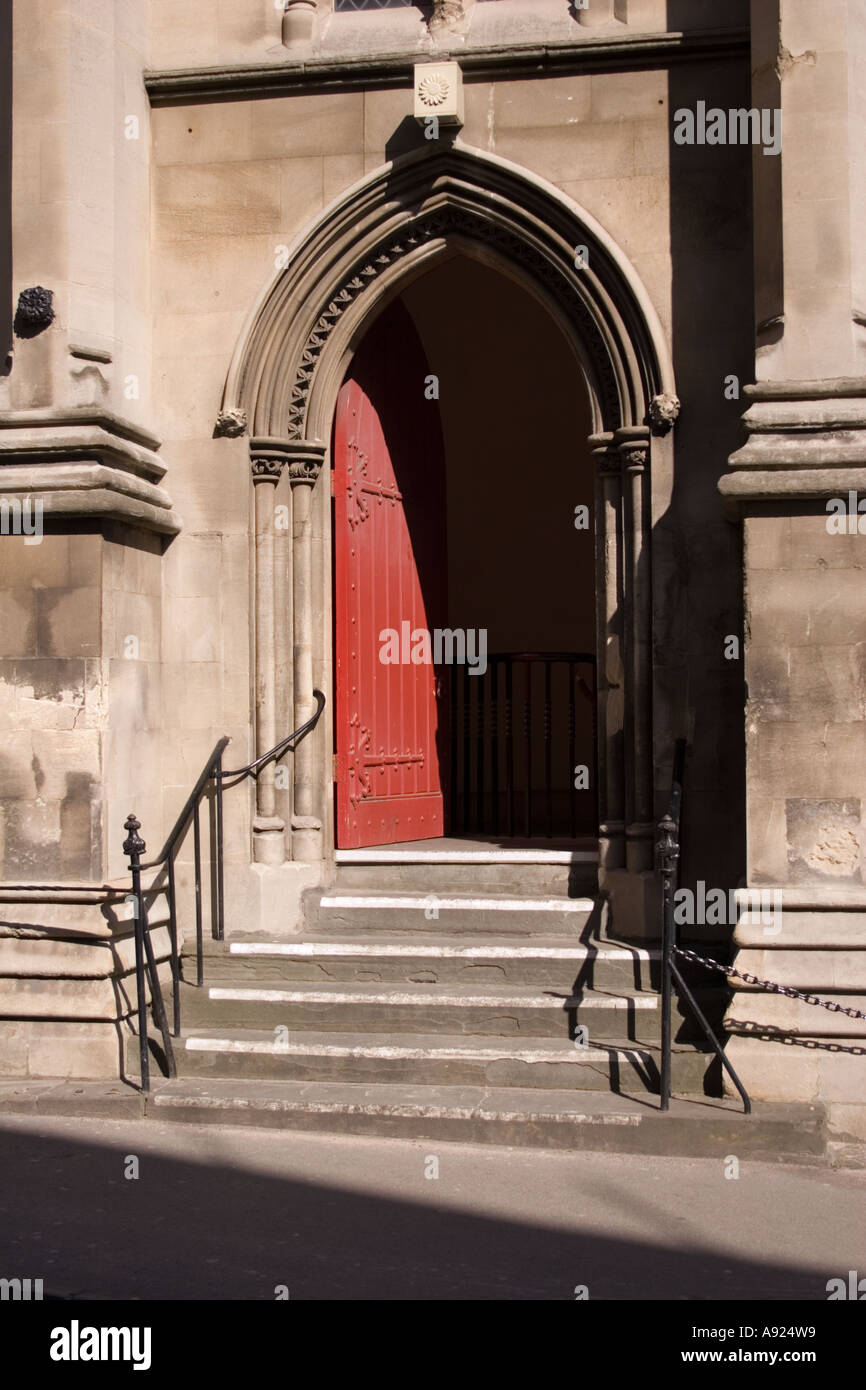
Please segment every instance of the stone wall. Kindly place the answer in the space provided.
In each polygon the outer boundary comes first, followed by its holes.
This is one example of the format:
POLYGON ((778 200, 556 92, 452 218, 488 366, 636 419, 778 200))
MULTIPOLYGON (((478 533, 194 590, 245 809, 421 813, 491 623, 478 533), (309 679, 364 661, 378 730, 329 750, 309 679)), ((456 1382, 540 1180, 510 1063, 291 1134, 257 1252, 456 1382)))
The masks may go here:
MULTIPOLYGON (((861 532, 858 500, 866 495, 866 348, 862 312, 862 249, 851 229, 863 217, 864 155, 858 127, 866 19, 861 5, 840 0, 829 25, 825 9, 791 0, 753 4, 752 59, 756 98, 782 111, 782 169, 756 154, 756 385, 748 390, 747 441, 733 456, 721 489, 731 513, 743 516, 747 703, 746 707, 748 886, 777 892, 782 909, 775 920, 758 923, 746 912, 736 930, 737 968, 865 1013, 866 909, 863 868, 866 743, 866 682, 862 593, 866 540, 861 532)), ((862 1019, 737 985, 728 1016, 735 1033, 727 1050, 755 1096, 825 1101, 836 1129, 866 1135, 866 1110, 862 1098, 862 1019)))
MULTIPOLYGON (((11 536, 0 541, 5 607, 1 713, 16 730, 1 769, 6 878, 123 885, 122 821, 134 808, 153 853, 219 736, 231 736, 229 763, 243 764, 252 753, 252 495, 247 439, 213 436, 225 380, 245 325, 300 232, 361 177, 420 144, 409 80, 361 81, 356 68, 371 52, 423 56, 434 52, 421 14, 405 16, 413 35, 373 42, 386 18, 326 16, 308 58, 354 61, 351 79, 318 89, 163 102, 154 76, 150 110, 141 73, 199 64, 292 67, 272 0, 232 4, 34 2, 15 9, 13 293, 40 284, 53 293, 54 322, 32 339, 17 338, 11 369, 0 381, 0 432, 4 486, 47 489, 46 536, 38 547, 11 536)), ((596 218, 634 264, 670 341, 684 404, 671 489, 654 496, 657 690, 670 714, 655 730, 660 798, 677 718, 691 719, 696 753, 690 771, 695 875, 729 887, 742 873, 742 851, 730 828, 740 806, 742 779, 741 693, 720 655, 721 638, 739 627, 735 532, 721 515, 714 487, 736 438, 737 418, 721 393, 725 374, 747 370, 751 296, 748 151, 677 152, 671 144, 671 110, 699 95, 725 106, 746 101, 748 72, 741 57, 686 62, 542 77, 468 73, 462 141, 547 179, 596 218)), ((10 895, 4 904, 0 930, 18 942, 21 925, 43 931, 8 949, 0 974, 19 1001, 41 977, 66 979, 44 1010, 58 1021, 58 1049, 20 1054, 18 1070, 111 1073, 127 1005, 106 982, 124 975, 113 954, 129 927, 95 901, 70 914, 65 899, 10 895), (95 986, 83 1020, 68 1001, 80 972, 81 936, 95 986), (88 1030, 69 1053, 60 1035, 67 1025, 88 1030)), ((587 26, 555 0, 524 4, 474 5, 461 52, 489 45, 494 28, 514 42, 662 30, 685 22, 674 0, 593 5, 587 26)), ((251 864, 251 801, 248 786, 226 799, 228 915, 232 931, 294 928, 299 892, 321 869, 251 864)), ((330 652, 328 499, 320 492, 313 547, 320 649, 330 652)), ((289 596, 277 621, 278 734, 292 727, 289 596)), ((287 541, 276 537, 278 579, 288 596, 287 541)), ((695 27, 712 27, 712 6, 694 6, 695 27)), ((181 888, 189 892, 188 847, 180 865, 181 888)), ((329 690, 329 655, 314 674, 329 690)), ((281 791, 277 811, 287 821, 292 808, 281 791)))

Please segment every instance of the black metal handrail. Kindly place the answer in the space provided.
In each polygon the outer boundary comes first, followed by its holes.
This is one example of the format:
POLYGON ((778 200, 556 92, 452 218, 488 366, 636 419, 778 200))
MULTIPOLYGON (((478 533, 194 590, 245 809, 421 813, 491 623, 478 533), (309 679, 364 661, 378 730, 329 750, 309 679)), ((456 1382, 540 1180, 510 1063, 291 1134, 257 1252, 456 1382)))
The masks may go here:
POLYGON ((132 813, 123 825, 128 834, 122 850, 129 857, 134 915, 137 1001, 142 1091, 150 1090, 145 974, 149 975, 154 1013, 162 1037, 168 1076, 177 1075, 171 1037, 180 1034, 180 990, 175 863, 176 849, 192 822, 194 842, 194 882, 196 932, 197 986, 203 985, 203 929, 200 808, 213 782, 215 818, 214 833, 214 891, 211 898, 211 930, 213 939, 224 940, 223 783, 256 776, 261 767, 292 748, 316 726, 327 701, 321 691, 312 691, 318 707, 310 719, 260 757, 240 769, 228 770, 222 767, 223 754, 230 740, 226 735, 217 742, 176 819, 158 857, 141 863, 147 845, 138 833, 142 825, 132 813), (151 939, 145 897, 159 888, 154 883, 145 891, 140 884, 143 870, 165 869, 167 876, 165 887, 169 911, 170 965, 172 982, 172 1027, 169 1031, 151 939))
POLYGON ((660 1110, 669 1111, 671 1094, 672 1033, 672 996, 674 983, 691 1008, 705 1035, 743 1100, 745 1114, 751 1113, 751 1100, 711 1026, 674 961, 677 946, 674 907, 679 878, 680 843, 686 740, 678 739, 675 745, 670 809, 659 823, 656 847, 658 868, 662 879, 663 923, 662 954, 660 1110))

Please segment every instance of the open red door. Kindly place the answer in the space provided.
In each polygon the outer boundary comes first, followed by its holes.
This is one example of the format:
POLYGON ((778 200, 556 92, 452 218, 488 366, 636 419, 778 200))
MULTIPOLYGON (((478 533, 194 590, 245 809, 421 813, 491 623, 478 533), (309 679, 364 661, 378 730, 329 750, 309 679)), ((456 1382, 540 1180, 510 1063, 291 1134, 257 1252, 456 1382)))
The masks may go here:
POLYGON ((447 591, 444 461, 437 401, 425 397, 428 369, 421 343, 406 309, 397 301, 382 314, 360 346, 339 395, 334 426, 334 502, 336 645, 337 846, 350 848, 441 836, 444 829, 444 800, 440 769, 447 747, 445 684, 440 673, 424 657, 423 631, 432 633, 445 625, 447 591))

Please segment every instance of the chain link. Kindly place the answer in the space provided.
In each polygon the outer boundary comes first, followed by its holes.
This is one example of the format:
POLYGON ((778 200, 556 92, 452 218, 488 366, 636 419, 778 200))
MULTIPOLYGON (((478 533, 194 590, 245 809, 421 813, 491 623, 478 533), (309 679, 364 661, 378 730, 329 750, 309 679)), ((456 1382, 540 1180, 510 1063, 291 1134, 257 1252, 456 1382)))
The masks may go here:
POLYGON ((735 976, 743 981, 763 989, 796 999, 809 1004, 822 1007, 832 1012, 842 1013, 851 1018, 866 1020, 866 1012, 844 1006, 836 1002, 825 1000, 813 994, 807 994, 777 983, 763 980, 750 973, 742 972, 729 965, 722 964, 712 959, 703 957, 690 950, 674 947, 674 954, 729 976, 735 976))

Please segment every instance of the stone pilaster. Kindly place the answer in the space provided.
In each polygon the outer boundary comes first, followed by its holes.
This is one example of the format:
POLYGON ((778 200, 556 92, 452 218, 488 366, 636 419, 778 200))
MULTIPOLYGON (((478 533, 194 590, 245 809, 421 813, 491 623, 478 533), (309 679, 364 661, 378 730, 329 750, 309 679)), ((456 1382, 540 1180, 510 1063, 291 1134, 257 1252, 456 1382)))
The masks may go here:
POLYGON ((598 436, 590 440, 596 462, 596 591, 598 738, 599 818, 599 863, 603 870, 621 869, 625 862, 625 820, 623 744, 625 676, 624 670, 621 597, 622 539, 622 477, 618 452, 611 447, 611 436, 598 436))
MULTIPOLYGON (((294 727, 299 727, 315 713, 316 703, 313 694, 313 643, 314 609, 312 540, 312 492, 321 470, 325 452, 324 444, 296 443, 290 446, 288 469, 292 489, 293 533, 292 569, 294 653, 294 727)), ((309 863, 318 862, 322 856, 322 820, 316 813, 316 771, 312 742, 307 738, 299 743, 294 758, 294 811, 292 819, 292 858, 309 863)))
MULTIPOLYGON (((250 444, 251 470, 254 489, 255 533, 255 673, 256 757, 260 757, 276 744, 275 615, 275 491, 282 469, 286 463, 285 446, 282 442, 268 439, 251 439, 250 444)), ((253 823, 253 848, 255 862, 273 865, 281 864, 285 858, 285 824, 277 814, 273 763, 268 763, 259 770, 256 780, 256 805, 253 823)))
POLYGON ((647 472, 649 441, 647 429, 637 428, 618 432, 618 450, 621 458, 622 474, 627 683, 626 698, 628 737, 626 744, 626 866, 632 872, 642 872, 652 869, 653 797, 651 643, 652 610, 649 553, 648 484, 647 472))

